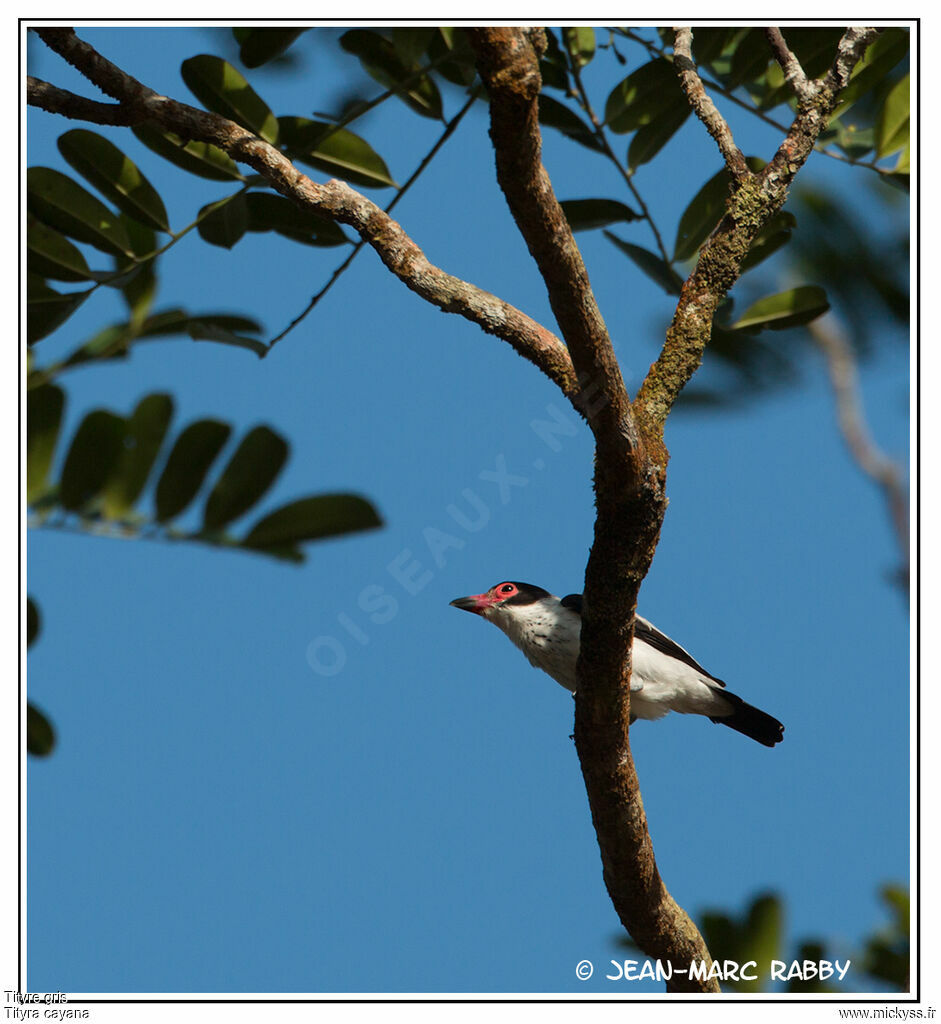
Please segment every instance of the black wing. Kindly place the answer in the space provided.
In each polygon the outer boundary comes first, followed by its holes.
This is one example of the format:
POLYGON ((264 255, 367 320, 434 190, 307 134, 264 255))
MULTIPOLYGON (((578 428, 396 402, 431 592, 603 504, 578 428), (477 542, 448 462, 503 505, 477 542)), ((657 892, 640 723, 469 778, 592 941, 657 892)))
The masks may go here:
POLYGON ((639 616, 635 616, 635 624, 634 629, 635 639, 639 640, 667 655, 688 665, 723 687, 725 683, 707 671, 685 650, 648 622, 639 616))
MULTIPOLYGON (((677 644, 646 620, 639 616, 635 616, 634 637, 659 651, 686 664, 723 687, 725 683, 705 670, 688 652, 677 644)), ((581 615, 583 603, 583 594, 571 594, 562 599, 561 605, 581 615)))

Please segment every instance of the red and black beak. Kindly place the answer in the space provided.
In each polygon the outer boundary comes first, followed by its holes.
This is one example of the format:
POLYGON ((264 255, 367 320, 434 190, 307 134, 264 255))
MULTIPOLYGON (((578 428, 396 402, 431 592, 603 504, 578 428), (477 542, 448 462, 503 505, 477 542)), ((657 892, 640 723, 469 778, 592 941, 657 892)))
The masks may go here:
POLYGON ((483 614, 493 603, 492 597, 488 594, 470 595, 451 600, 450 605, 475 614, 483 614))

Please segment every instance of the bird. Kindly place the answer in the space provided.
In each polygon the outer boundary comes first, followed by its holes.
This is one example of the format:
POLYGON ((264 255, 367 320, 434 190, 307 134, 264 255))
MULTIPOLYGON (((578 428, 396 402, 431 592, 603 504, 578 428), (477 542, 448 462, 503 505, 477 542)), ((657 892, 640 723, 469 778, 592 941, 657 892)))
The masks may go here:
MULTIPOLYGON (((640 615, 635 615, 630 692, 631 724, 637 719, 656 720, 671 712, 705 715, 714 723, 724 725, 770 748, 783 739, 784 724, 726 689, 724 682, 708 672, 685 650, 640 615)), ((479 594, 456 598, 449 604, 482 617, 500 628, 536 668, 541 669, 574 695, 576 687, 576 666, 580 643, 582 595, 574 594, 561 598, 536 585, 506 580, 479 594)))

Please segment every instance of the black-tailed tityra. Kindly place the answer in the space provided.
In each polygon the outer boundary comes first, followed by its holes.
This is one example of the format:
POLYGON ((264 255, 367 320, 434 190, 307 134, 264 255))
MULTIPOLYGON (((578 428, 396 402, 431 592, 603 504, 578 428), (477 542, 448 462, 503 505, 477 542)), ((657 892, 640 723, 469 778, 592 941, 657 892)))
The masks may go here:
MULTIPOLYGON (((688 652, 636 614, 632 652, 630 719, 658 719, 671 711, 708 716, 713 723, 723 724, 769 747, 783 740, 783 724, 725 689, 725 684, 702 668, 688 652)), ((458 598, 451 602, 453 606, 480 615, 500 628, 532 663, 574 694, 576 686, 576 664, 580 642, 582 595, 574 594, 561 599, 538 586, 507 580, 481 594, 458 598)))

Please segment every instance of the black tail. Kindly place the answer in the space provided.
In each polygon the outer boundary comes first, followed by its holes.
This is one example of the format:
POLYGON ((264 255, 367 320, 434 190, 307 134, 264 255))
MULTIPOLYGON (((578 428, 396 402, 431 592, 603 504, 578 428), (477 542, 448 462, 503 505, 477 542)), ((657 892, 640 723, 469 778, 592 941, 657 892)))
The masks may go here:
POLYGON ((770 715, 747 703, 735 695, 724 691, 722 697, 728 699, 733 707, 731 715, 720 717, 711 717, 712 722, 724 725, 747 736, 768 747, 772 747, 783 739, 784 725, 770 715))

